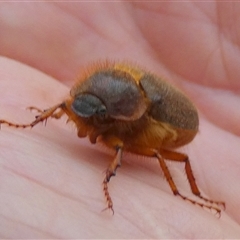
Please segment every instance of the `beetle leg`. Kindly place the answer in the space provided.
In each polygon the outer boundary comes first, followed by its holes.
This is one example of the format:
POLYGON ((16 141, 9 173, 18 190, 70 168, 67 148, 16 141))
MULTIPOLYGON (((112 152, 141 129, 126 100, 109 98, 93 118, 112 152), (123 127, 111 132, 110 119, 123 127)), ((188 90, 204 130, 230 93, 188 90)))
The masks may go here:
MULTIPOLYGON (((5 124, 11 127, 20 128, 24 128, 31 127, 31 128, 36 125, 40 122, 42 122, 46 120, 50 117, 54 116, 54 115, 56 111, 56 110, 60 109, 60 113, 61 112, 64 105, 64 103, 63 103, 56 105, 44 111, 42 111, 40 115, 36 116, 36 120, 28 124, 17 124, 4 120, 0 120, 0 125, 3 124, 5 124)), ((32 107, 29 108, 32 109, 32 107)), ((37 109, 35 108, 34 108, 35 110, 37 109)), ((56 113, 57 115, 58 113, 58 112, 56 113)), ((61 115, 63 114, 62 112, 61 115)))
POLYGON ((222 205, 225 209, 225 204, 224 202, 214 201, 201 196, 201 194, 196 184, 195 180, 189 160, 187 155, 180 153, 172 151, 162 150, 160 155, 157 151, 156 153, 156 157, 158 158, 160 165, 169 184, 174 194, 174 195, 178 195, 185 200, 187 200, 194 204, 196 204, 202 207, 205 207, 210 209, 214 209, 219 215, 221 213, 220 209, 213 206, 211 206, 197 202, 186 197, 179 193, 179 192, 173 180, 165 162, 163 158, 165 158, 169 160, 180 162, 184 162, 185 164, 185 169, 187 176, 187 178, 191 188, 193 194, 197 196, 201 199, 212 204, 222 205))
POLYGON ((115 157, 108 167, 106 171, 106 174, 103 183, 103 189, 106 199, 108 207, 103 210, 110 209, 111 209, 113 214, 114 214, 113 205, 113 203, 108 190, 108 185, 107 185, 110 180, 111 177, 116 175, 116 172, 117 168, 121 166, 122 153, 122 149, 121 147, 117 147, 116 149, 116 153, 115 157))
POLYGON ((51 118, 58 119, 60 119, 65 113, 61 108, 60 110, 56 112, 51 115, 51 118))
MULTIPOLYGON (((65 112, 61 109, 59 111, 55 112, 51 115, 51 118, 60 119, 65 112)), ((41 114, 42 114, 46 111, 48 110, 42 110, 36 107, 32 106, 28 107, 27 109, 31 111, 34 110, 41 114)))
POLYGON ((34 110, 39 113, 43 113, 45 111, 43 110, 42 110, 34 106, 30 106, 25 109, 32 111, 34 110))

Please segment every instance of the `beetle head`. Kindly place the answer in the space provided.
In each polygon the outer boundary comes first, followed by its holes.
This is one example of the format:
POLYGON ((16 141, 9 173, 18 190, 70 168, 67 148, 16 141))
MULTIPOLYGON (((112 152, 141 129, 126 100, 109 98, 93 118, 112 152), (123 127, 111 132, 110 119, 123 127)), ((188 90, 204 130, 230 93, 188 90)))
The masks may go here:
POLYGON ((131 121, 139 119, 143 115, 146 110, 147 106, 146 101, 143 94, 141 89, 133 78, 130 74, 123 71, 111 69, 97 72, 90 76, 84 81, 75 86, 71 91, 71 95, 74 100, 72 104, 72 109, 74 113, 81 117, 85 118, 98 115, 103 116, 108 116, 115 119, 125 120, 129 120, 131 121))

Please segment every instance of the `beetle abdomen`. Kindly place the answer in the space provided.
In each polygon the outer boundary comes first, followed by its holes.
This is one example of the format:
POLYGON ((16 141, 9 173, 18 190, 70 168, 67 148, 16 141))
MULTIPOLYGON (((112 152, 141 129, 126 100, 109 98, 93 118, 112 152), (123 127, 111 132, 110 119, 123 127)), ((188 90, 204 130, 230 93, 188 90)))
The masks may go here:
POLYGON ((151 100, 151 104, 149 112, 149 115, 156 120, 162 122, 167 123, 177 128, 189 130, 193 130, 197 131, 199 123, 198 115, 197 111, 195 107, 185 95, 175 88, 158 77, 151 74, 146 74, 140 79, 140 83, 145 92, 147 98, 151 100))

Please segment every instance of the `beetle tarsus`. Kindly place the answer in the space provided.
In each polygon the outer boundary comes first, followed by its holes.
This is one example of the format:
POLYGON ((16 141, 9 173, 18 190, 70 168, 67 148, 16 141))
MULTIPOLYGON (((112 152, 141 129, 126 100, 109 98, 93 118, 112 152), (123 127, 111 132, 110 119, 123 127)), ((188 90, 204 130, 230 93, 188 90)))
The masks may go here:
POLYGON ((105 209, 111 209, 114 215, 113 204, 113 203, 108 190, 108 182, 110 181, 111 177, 116 175, 116 172, 117 168, 121 166, 122 152, 122 148, 118 147, 117 149, 116 147, 116 155, 112 162, 110 164, 106 171, 105 176, 103 183, 103 189, 104 193, 107 203, 107 208, 105 209))
POLYGON ((32 111, 34 110, 39 113, 43 113, 44 111, 38 108, 33 106, 29 106, 28 108, 27 106, 27 110, 32 111))
MULTIPOLYGON (((205 204, 203 203, 198 202, 187 197, 183 195, 178 192, 176 195, 181 197, 182 199, 192 203, 192 204, 197 205, 203 208, 205 208, 216 211, 216 213, 220 216, 221 214, 221 210, 218 208, 214 206, 205 204)), ((215 203, 214 200, 213 203, 215 203)))
POLYGON ((104 193, 107 203, 107 207, 101 211, 104 211, 108 209, 110 209, 111 210, 113 215, 114 215, 113 203, 108 190, 108 185, 106 184, 110 181, 107 179, 107 175, 103 182, 103 189, 104 193))
POLYGON ((223 208, 224 211, 226 207, 226 206, 225 202, 220 201, 216 201, 208 199, 200 195, 198 195, 198 197, 206 202, 210 203, 211 204, 215 204, 223 208))

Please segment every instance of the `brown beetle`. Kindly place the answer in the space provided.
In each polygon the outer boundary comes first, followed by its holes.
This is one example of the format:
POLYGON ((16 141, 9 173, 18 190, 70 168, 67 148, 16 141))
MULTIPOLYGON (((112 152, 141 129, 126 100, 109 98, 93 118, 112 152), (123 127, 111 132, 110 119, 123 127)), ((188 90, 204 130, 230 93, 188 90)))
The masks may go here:
POLYGON ((108 191, 108 183, 111 177, 115 175, 117 169, 121 164, 122 156, 122 152, 125 151, 145 156, 157 158, 174 195, 178 195, 182 198, 200 206, 216 210, 220 215, 220 209, 212 204, 222 205, 225 207, 224 202, 213 201, 202 196, 196 184, 189 160, 187 155, 172 150, 192 141, 198 131, 199 122, 198 115, 196 108, 186 96, 178 90, 157 76, 141 69, 128 64, 106 62, 92 67, 87 73, 83 75, 71 90, 70 97, 61 103, 54 106, 46 110, 42 111, 34 107, 29 108, 39 110, 40 113, 32 123, 28 124, 17 124, 4 120, 0 120, 0 124, 6 124, 12 127, 21 128, 32 127, 50 117, 58 119, 65 114, 68 116, 69 120, 74 122, 77 128, 78 136, 82 138, 88 136, 91 143, 95 144, 98 141, 103 143, 110 148, 115 149, 116 154, 113 160, 107 169, 103 183, 105 196, 107 200, 108 208, 113 211, 113 203, 108 191), (165 163, 165 159, 184 163, 187 177, 192 191, 191 192, 209 204, 197 202, 182 195, 178 190, 165 163))

